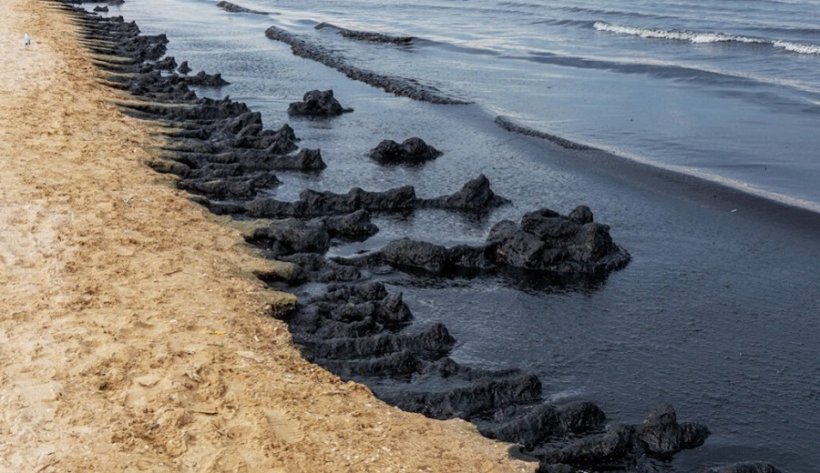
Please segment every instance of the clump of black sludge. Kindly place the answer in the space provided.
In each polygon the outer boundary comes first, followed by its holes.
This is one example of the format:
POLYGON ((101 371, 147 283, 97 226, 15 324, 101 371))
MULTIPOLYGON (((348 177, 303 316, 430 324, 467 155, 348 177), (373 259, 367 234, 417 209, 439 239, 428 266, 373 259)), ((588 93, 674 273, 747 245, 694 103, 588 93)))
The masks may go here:
POLYGON ((247 13, 261 15, 268 15, 269 13, 267 12, 255 10, 240 6, 224 0, 217 3, 217 7, 231 13, 247 13))
POLYGON ((305 93, 301 102, 294 102, 289 105, 288 110, 288 114, 292 116, 299 116, 325 118, 336 116, 354 111, 350 108, 344 108, 335 97, 332 90, 321 91, 316 90, 305 93))
POLYGON ((329 28, 334 30, 342 36, 350 39, 364 41, 374 43, 384 43, 398 45, 407 45, 412 43, 416 39, 411 36, 399 36, 376 32, 353 30, 340 27, 326 22, 322 22, 313 27, 318 30, 329 28))
MULTIPOLYGON (((538 460, 541 472, 608 471, 668 471, 670 458, 679 451, 702 445, 710 433, 704 425, 679 421, 672 406, 656 407, 641 424, 609 424, 603 411, 591 401, 545 402, 542 383, 535 375, 517 369, 491 370, 463 366, 449 357, 456 341, 443 324, 413 324, 413 314, 400 293, 391 292, 372 274, 375 267, 428 272, 444 278, 458 274, 495 273, 512 269, 529 274, 592 278, 626 266, 630 254, 611 240, 608 226, 595 222, 591 210, 582 205, 565 216, 547 208, 525 214, 519 222, 505 221, 495 224, 483 245, 450 247, 406 239, 393 241, 377 252, 349 259, 324 257, 334 240, 365 240, 379 231, 371 220, 371 214, 411 213, 427 207, 481 215, 510 201, 494 193, 483 174, 466 182, 462 189, 437 197, 418 197, 412 185, 378 192, 354 188, 346 193, 304 191, 296 202, 279 201, 263 194, 281 182, 274 171, 321 172, 326 166, 319 150, 299 149, 296 134, 286 123, 274 130, 264 128, 260 114, 229 98, 218 100, 197 97, 191 86, 222 86, 219 75, 179 76, 174 58, 163 58, 168 40, 164 35, 141 35, 138 26, 119 17, 104 18, 61 1, 60 5, 75 17, 92 52, 120 58, 115 61, 97 60, 98 66, 109 73, 108 85, 129 92, 134 99, 121 104, 125 113, 165 125, 166 144, 162 158, 149 164, 157 171, 179 175, 178 186, 193 194, 192 198, 213 211, 242 218, 272 219, 247 233, 246 240, 270 256, 290 264, 290 272, 259 276, 273 285, 293 287, 306 283, 321 288, 302 298, 294 310, 283 316, 305 357, 342 377, 366 383, 378 397, 393 405, 437 419, 460 418, 473 422, 483 435, 520 445, 517 453, 538 460)), ((307 94, 302 102, 318 101, 298 108, 317 111, 317 116, 333 116, 338 109, 331 94, 307 94)), ((704 471, 727 473, 768 473, 778 471, 766 462, 718 466, 704 471)), ((379 147, 383 152, 435 155, 438 151, 420 141, 379 147)))
POLYGON ((370 157, 376 161, 383 164, 422 164, 427 161, 435 159, 443 154, 441 152, 418 137, 411 137, 400 144, 392 140, 384 140, 378 144, 375 148, 370 151, 370 157))
MULTIPOLYGON (((348 264, 367 267, 387 264, 395 267, 416 269, 438 274, 449 274, 474 271, 490 272, 502 268, 513 268, 532 271, 543 271, 555 275, 572 277, 599 274, 618 269, 627 264, 630 258, 628 252, 613 242, 609 234, 608 226, 593 222, 592 212, 587 206, 580 206, 565 217, 547 208, 525 214, 519 225, 506 219, 493 226, 484 245, 474 246, 463 245, 450 248, 427 242, 403 239, 393 241, 379 251, 364 256, 347 259, 348 264)), ((435 199, 426 202, 439 206, 460 201, 458 193, 452 196, 435 199)))
POLYGON ((423 85, 412 79, 398 76, 381 74, 352 65, 342 56, 336 52, 297 36, 275 26, 270 26, 265 33, 269 39, 281 42, 290 46, 293 53, 298 56, 315 61, 337 70, 353 80, 359 81, 384 90, 395 95, 407 97, 416 100, 439 104, 463 104, 467 102, 445 95, 433 86, 423 85))

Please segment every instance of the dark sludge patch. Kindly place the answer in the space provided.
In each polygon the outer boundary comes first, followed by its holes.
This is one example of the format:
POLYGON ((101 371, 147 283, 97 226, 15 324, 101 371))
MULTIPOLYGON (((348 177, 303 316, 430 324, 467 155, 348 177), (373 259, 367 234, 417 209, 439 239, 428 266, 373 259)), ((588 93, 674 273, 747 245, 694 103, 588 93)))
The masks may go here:
MULTIPOLYGON (((77 8, 70 10, 82 27, 90 51, 105 55, 98 63, 99 67, 111 73, 106 80, 106 85, 128 92, 134 99, 118 103, 125 114, 163 124, 161 133, 168 143, 163 155, 148 164, 156 171, 179 175, 178 187, 201 197, 194 200, 240 202, 254 199, 263 191, 273 188, 281 183, 274 172, 282 170, 312 172, 320 171, 326 167, 319 150, 298 149, 297 136, 286 123, 277 130, 265 129, 259 112, 253 112, 246 104, 226 98, 218 100, 198 97, 191 87, 221 87, 228 84, 219 73, 184 76, 172 72, 178 65, 173 57, 163 57, 168 40, 165 35, 142 36, 136 24, 127 22, 120 17, 101 17, 77 8)), ((188 68, 186 62, 178 67, 186 73, 188 68)))
POLYGON ((275 258, 300 253, 313 253, 324 254, 330 247, 330 234, 321 221, 308 221, 292 218, 275 220, 265 227, 255 229, 250 235, 246 236, 246 241, 266 250, 269 256, 275 258))
POLYGON ((404 239, 394 240, 378 251, 362 256, 344 259, 339 257, 336 261, 363 267, 389 265, 399 268, 407 268, 445 275, 472 271, 495 272, 506 267, 567 277, 574 276, 592 276, 604 274, 625 266, 631 258, 627 251, 612 241, 608 226, 594 222, 591 210, 585 206, 579 206, 567 216, 563 216, 549 209, 543 209, 525 214, 520 224, 505 220, 495 225, 491 230, 485 244, 478 246, 461 245, 449 248, 427 242, 404 239))
POLYGON ((514 122, 510 118, 502 116, 498 116, 494 119, 496 124, 507 131, 545 140, 553 143, 565 149, 576 151, 586 151, 595 150, 595 148, 579 143, 574 142, 561 137, 531 128, 525 126, 514 122))
POLYGON ((323 254, 329 250, 332 239, 347 241, 363 241, 378 232, 376 225, 371 222, 369 213, 363 210, 359 210, 350 214, 344 215, 316 218, 309 220, 290 218, 275 220, 264 226, 255 229, 245 237, 247 242, 266 250, 266 255, 276 258, 302 253, 312 253, 323 254))
POLYGON ((337 70, 353 80, 357 80, 399 96, 407 97, 416 100, 439 104, 465 104, 466 102, 446 96, 432 86, 425 86, 412 79, 396 76, 380 74, 350 65, 343 57, 320 46, 298 37, 282 29, 272 26, 266 30, 266 35, 269 39, 279 41, 291 46, 292 51, 295 55, 316 61, 337 70))
POLYGON ((79 5, 89 3, 100 3, 105 4, 111 6, 118 6, 124 4, 124 0, 63 0, 62 3, 73 5, 79 5))
POLYGON ((239 176, 217 177, 210 176, 201 178, 192 178, 179 180, 179 188, 194 193, 206 195, 212 198, 229 199, 248 199, 254 197, 260 190, 272 188, 280 184, 279 179, 271 172, 260 172, 249 175, 244 174, 239 176))
POLYGON ((353 112, 353 108, 346 108, 341 105, 339 101, 335 98, 332 90, 321 91, 317 90, 313 90, 305 93, 301 102, 294 102, 289 104, 288 110, 288 114, 292 116, 297 116, 319 118, 327 118, 342 115, 340 114, 353 112))
POLYGON ((298 201, 282 201, 272 198, 260 198, 247 203, 237 211, 255 218, 306 218, 319 216, 348 214, 360 210, 383 213, 410 212, 420 208, 437 208, 457 211, 485 213, 510 201, 496 195, 491 189, 488 179, 482 175, 466 184, 462 189, 452 195, 431 199, 418 198, 412 186, 404 186, 378 192, 366 191, 357 187, 344 194, 329 192, 320 192, 308 189, 301 192, 298 201))
POLYGON ((369 153, 370 157, 381 164, 413 164, 418 165, 441 156, 441 152, 418 137, 411 137, 400 144, 392 140, 385 140, 381 142, 373 149, 369 153))
POLYGON ((186 75, 192 71, 187 61, 183 61, 176 70, 181 74, 186 75))
POLYGON ((521 445, 529 449, 552 439, 560 439, 568 436, 585 434, 599 430, 604 424, 606 417, 602 410, 596 405, 587 401, 576 401, 560 406, 541 404, 533 406, 512 406, 499 412, 491 422, 478 422, 480 432, 490 438, 501 439, 521 445))
POLYGON ((400 45, 407 45, 412 43, 416 39, 411 36, 392 35, 383 33, 364 31, 353 30, 337 26, 326 22, 316 24, 315 29, 319 30, 324 29, 331 29, 337 32, 343 37, 351 39, 376 43, 382 43, 400 45))
POLYGON ((422 207, 446 209, 469 212, 475 212, 482 213, 490 210, 510 203, 511 201, 494 193, 490 185, 489 179, 482 174, 476 178, 469 181, 464 184, 461 189, 450 195, 429 199, 419 199, 419 206, 422 207))
POLYGON ((268 12, 250 9, 230 2, 224 1, 217 2, 216 6, 221 9, 231 13, 247 13, 261 15, 266 15, 271 14, 268 12))
POLYGON ((710 434, 709 430, 703 425, 692 423, 679 423, 674 409, 670 406, 664 405, 653 409, 642 424, 634 425, 609 425, 605 432, 574 439, 559 446, 547 445, 534 448, 530 453, 541 460, 541 467, 539 471, 555 471, 561 465, 570 465, 574 467, 596 467, 603 464, 618 468, 642 471, 656 471, 652 465, 662 465, 671 460, 673 455, 683 450, 695 448, 702 445, 710 434))
POLYGON ((360 188, 355 188, 345 194, 339 194, 331 192, 320 192, 307 189, 300 193, 299 200, 291 202, 278 200, 271 198, 257 199, 246 204, 247 215, 259 218, 281 218, 290 217, 303 218, 319 216, 347 214, 359 210, 365 210, 371 212, 400 212, 412 210, 415 206, 416 197, 414 188, 410 185, 381 192, 374 192, 366 191, 360 188))

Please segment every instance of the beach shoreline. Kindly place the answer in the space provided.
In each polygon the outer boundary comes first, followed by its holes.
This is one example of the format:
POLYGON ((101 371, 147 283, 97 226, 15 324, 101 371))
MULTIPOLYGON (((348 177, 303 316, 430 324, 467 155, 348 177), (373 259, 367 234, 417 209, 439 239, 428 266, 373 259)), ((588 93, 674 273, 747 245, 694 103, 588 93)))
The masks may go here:
POLYGON ((0 74, 0 110, 5 120, 0 125, 0 156, 2 160, 0 280, 4 287, 0 301, 0 361, 3 371, 0 471, 338 471, 532 471, 534 465, 509 458, 506 445, 480 437, 473 426, 461 420, 436 421, 388 407, 358 383, 345 382, 301 358, 284 324, 268 316, 295 303, 292 295, 270 291, 253 273, 271 271, 273 263, 257 258, 244 246, 240 231, 221 224, 144 164, 152 158, 147 149, 154 145, 148 125, 122 115, 112 101, 124 98, 103 86, 68 17, 47 3, 31 0, 11 0, 0 23, 0 34, 7 66, 0 74), (30 48, 21 44, 24 31, 34 39, 30 48))

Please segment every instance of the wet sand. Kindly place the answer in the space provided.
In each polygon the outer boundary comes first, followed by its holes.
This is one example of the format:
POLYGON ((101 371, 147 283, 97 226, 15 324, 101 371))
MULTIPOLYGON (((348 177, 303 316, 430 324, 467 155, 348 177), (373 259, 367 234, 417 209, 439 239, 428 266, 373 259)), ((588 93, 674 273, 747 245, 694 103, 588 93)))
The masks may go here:
POLYGON ((507 446, 482 438, 466 421, 434 421, 386 406, 361 385, 345 382, 303 360, 290 341, 287 327, 269 316, 295 302, 293 296, 268 290, 252 273, 275 268, 246 249, 238 229, 221 224, 144 164, 154 143, 146 124, 122 116, 112 102, 117 96, 98 82, 97 73, 66 16, 46 3, 32 0, 7 0, 0 21, 0 43, 5 67, 0 70, 0 315, 0 471, 532 471, 535 465, 508 459, 507 446), (31 35, 34 43, 26 49, 21 43, 24 31, 31 35))

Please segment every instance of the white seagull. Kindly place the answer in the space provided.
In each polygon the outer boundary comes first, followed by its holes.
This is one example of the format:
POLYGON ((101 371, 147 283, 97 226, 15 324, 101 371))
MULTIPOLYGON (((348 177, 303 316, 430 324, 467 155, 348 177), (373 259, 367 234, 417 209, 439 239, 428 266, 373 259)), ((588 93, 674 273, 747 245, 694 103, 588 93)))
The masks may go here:
POLYGON ((24 46, 30 46, 31 42, 31 38, 28 33, 25 33, 23 39, 24 46))

